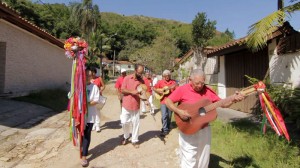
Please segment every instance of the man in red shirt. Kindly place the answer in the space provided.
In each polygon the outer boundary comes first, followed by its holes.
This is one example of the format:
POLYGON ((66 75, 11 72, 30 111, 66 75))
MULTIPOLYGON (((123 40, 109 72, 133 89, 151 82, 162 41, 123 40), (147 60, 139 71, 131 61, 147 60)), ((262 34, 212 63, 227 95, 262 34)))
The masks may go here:
POLYGON ((147 87, 147 92, 148 92, 150 96, 149 97, 148 102, 146 102, 142 101, 141 104, 141 111, 142 113, 146 113, 147 111, 147 103, 150 107, 150 113, 152 113, 153 104, 152 103, 152 91, 151 87, 152 79, 149 72, 146 72, 145 75, 144 79, 145 83, 145 84, 147 87))
POLYGON ((117 80, 115 84, 115 87, 117 92, 118 98, 120 102, 122 108, 122 100, 123 94, 121 92, 121 88, 123 81, 127 74, 126 71, 126 69, 121 69, 121 76, 117 78, 117 80))
MULTIPOLYGON (((212 103, 221 100, 215 93, 204 84, 205 80, 205 75, 203 71, 198 69, 192 71, 189 83, 179 87, 165 100, 166 106, 179 115, 182 120, 188 121, 191 116, 187 110, 179 109, 174 103, 182 103, 193 104, 203 99, 209 99, 212 103)), ((191 135, 184 134, 183 132, 179 131, 179 139, 181 166, 183 168, 196 168, 194 167, 203 168, 207 168, 209 164, 210 151, 211 133, 210 126, 208 125, 191 135)), ((236 93, 232 97, 228 102, 224 103, 221 107, 228 107, 234 103, 234 102, 243 100, 244 96, 240 94, 236 93)))
POLYGON ((153 88, 156 93, 162 96, 161 100, 160 100, 162 116, 162 123, 161 136, 165 136, 170 132, 171 126, 171 120, 172 112, 165 104, 165 99, 174 91, 177 86, 177 85, 176 81, 171 79, 171 72, 168 70, 164 70, 163 74, 163 79, 158 81, 154 88, 153 88))
POLYGON ((137 148, 139 147, 138 142, 139 130, 140 116, 139 112, 140 106, 140 94, 137 88, 140 84, 144 84, 145 83, 143 79, 144 66, 140 65, 136 65, 135 68, 135 73, 127 76, 124 79, 121 88, 122 94, 123 92, 123 97, 122 108, 120 118, 124 134, 121 143, 123 145, 127 144, 128 140, 130 136, 130 127, 132 124, 132 129, 131 131, 132 135, 132 139, 131 141, 134 147, 137 148))

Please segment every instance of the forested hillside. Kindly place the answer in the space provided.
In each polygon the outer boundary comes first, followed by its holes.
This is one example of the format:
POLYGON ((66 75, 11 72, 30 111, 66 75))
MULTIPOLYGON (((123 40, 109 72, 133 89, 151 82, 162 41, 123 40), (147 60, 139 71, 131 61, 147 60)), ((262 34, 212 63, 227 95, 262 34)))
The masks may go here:
MULTIPOLYGON (((71 3, 67 5, 63 4, 47 4, 28 1, 30 0, 2 0, 5 2, 19 13, 23 17, 60 39, 65 39, 71 36, 80 36, 86 39, 90 45, 90 62, 99 63, 98 59, 100 56, 112 59, 114 51, 118 60, 127 60, 145 64, 155 71, 161 71, 162 69, 171 68, 174 59, 183 56, 188 50, 194 46, 192 34, 192 24, 188 24, 176 21, 163 19, 154 18, 143 16, 125 16, 114 13, 100 13, 98 5, 93 5, 91 0, 86 0, 82 3, 71 3)), ((209 45, 214 46, 223 44, 233 39, 234 33, 227 31, 223 33, 216 31, 215 36, 207 42, 209 45)))

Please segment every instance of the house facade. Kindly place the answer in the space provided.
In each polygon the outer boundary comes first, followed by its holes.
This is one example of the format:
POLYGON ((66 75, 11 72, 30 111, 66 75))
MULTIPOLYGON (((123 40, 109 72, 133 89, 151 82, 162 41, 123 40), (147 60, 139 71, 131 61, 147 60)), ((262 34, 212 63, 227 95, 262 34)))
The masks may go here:
POLYGON ((71 74, 72 60, 67 59, 64 54, 63 42, 24 19, 4 3, 0 2, 0 95, 16 96, 44 89, 49 89, 54 88, 65 87, 66 83, 70 83, 71 74))
POLYGON ((134 64, 128 61, 120 61, 106 60, 106 65, 105 70, 107 70, 109 75, 112 76, 119 76, 121 74, 121 70, 123 69, 127 71, 128 73, 133 72, 134 72, 135 68, 134 70, 134 64))
POLYGON ((205 72, 206 76, 206 81, 204 82, 210 85, 215 85, 217 82, 217 75, 219 70, 218 57, 210 57, 208 58, 206 54, 207 51, 211 50, 211 48, 204 48, 201 52, 197 54, 193 49, 191 49, 175 64, 174 69, 173 75, 175 79, 176 79, 181 83, 179 84, 184 84, 188 82, 190 74, 193 69, 201 69, 205 72))
MULTIPOLYGON (((219 47, 217 47, 207 53, 207 57, 219 57, 220 70, 218 74, 218 93, 221 98, 224 98, 233 94, 233 93, 251 85, 246 76, 262 80, 268 77, 273 84, 283 84, 294 88, 299 87, 300 75, 300 58, 299 60, 300 52, 300 41, 299 32, 295 31, 287 21, 283 26, 279 28, 270 36, 266 47, 256 52, 251 52, 245 45, 246 38, 239 39, 219 47)), ((246 112, 251 112, 258 99, 256 95, 252 95, 247 97, 244 101, 232 105, 231 108, 246 112)))
MULTIPOLYGON (((237 91, 241 91, 242 89, 252 85, 246 75, 259 80, 270 79, 271 84, 281 84, 293 88, 300 87, 300 33, 293 29, 287 21, 283 26, 274 31, 268 39, 267 46, 257 52, 253 52, 248 49, 245 42, 247 37, 242 38, 217 47, 209 48, 204 48, 202 52, 197 55, 192 49, 186 53, 178 63, 174 66, 174 72, 178 79, 184 81, 181 83, 186 83, 191 70, 198 68, 203 69, 206 75, 206 79, 205 83, 211 86, 221 98, 225 98, 233 94, 237 91)), ((234 104, 230 108, 241 111, 247 112, 251 112, 256 104, 258 99, 256 94, 252 94, 243 101, 234 104)))

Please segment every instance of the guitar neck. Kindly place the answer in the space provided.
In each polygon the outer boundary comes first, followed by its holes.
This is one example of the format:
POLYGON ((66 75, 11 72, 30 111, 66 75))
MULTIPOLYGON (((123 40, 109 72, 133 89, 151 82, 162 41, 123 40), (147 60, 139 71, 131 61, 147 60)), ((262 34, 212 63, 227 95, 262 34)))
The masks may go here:
MULTIPOLYGON (((223 105, 233 101, 234 99, 234 95, 232 95, 226 98, 216 102, 204 107, 204 108, 207 112, 215 109, 222 106, 223 105)), ((245 88, 241 91, 239 92, 242 94, 246 96, 248 96, 256 92, 256 89, 252 86, 248 86, 250 87, 245 88)))

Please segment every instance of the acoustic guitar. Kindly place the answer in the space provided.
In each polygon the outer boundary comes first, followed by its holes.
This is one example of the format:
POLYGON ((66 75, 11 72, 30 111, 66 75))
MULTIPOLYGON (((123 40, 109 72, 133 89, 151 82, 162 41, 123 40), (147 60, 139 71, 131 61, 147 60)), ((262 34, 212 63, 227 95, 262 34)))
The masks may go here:
MULTIPOLYGON (((210 122, 214 121, 217 117, 217 115, 216 108, 221 106, 227 103, 232 101, 234 95, 233 95, 221 100, 214 103, 213 103, 208 99, 202 99, 199 101, 193 104, 186 103, 182 103, 177 107, 179 108, 187 111, 191 116, 191 118, 187 120, 182 120, 178 114, 174 112, 175 116, 175 120, 179 130, 185 134, 190 135, 195 133, 199 130, 207 126, 209 122, 210 122)), ((242 90, 241 93, 246 96, 248 96, 251 94, 256 92, 256 87, 255 89, 254 85, 249 87, 242 90)))
POLYGON ((150 111, 152 110, 149 102, 149 97, 152 95, 148 92, 147 91, 147 86, 144 84, 140 84, 139 86, 138 84, 137 91, 139 92, 139 96, 141 100, 145 102, 149 105, 150 111))
POLYGON ((140 95, 139 96, 143 102, 144 101, 145 101, 149 99, 150 95, 149 91, 148 93, 147 90, 147 86, 144 84, 140 84, 139 86, 138 84, 137 91, 138 91, 140 95))
POLYGON ((177 84, 176 84, 169 86, 165 86, 162 88, 157 89, 155 90, 161 91, 164 93, 162 94, 161 95, 156 92, 155 93, 155 98, 159 100, 161 100, 164 96, 169 94, 171 89, 175 87, 177 84))

